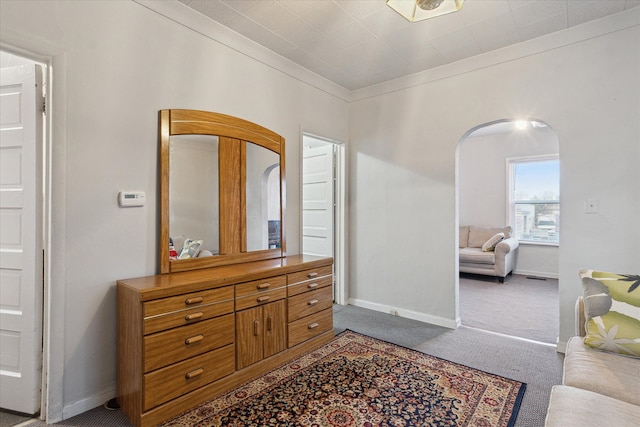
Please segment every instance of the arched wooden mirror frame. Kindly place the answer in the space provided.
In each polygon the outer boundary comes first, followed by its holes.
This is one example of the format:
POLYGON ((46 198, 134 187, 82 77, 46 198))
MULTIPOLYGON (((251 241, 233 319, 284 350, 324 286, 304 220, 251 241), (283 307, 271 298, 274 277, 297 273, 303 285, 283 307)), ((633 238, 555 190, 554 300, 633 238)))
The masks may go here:
POLYGON ((246 262, 284 257, 286 251, 284 234, 285 206, 285 141, 283 137, 257 124, 235 117, 217 113, 196 110, 173 109, 159 111, 160 175, 160 258, 161 274, 199 269, 246 262), (217 136, 219 141, 219 219, 220 254, 201 258, 170 260, 169 252, 170 236, 170 140, 173 135, 206 135, 217 136), (280 248, 247 251, 246 198, 246 143, 252 143, 272 151, 280 156, 280 248))

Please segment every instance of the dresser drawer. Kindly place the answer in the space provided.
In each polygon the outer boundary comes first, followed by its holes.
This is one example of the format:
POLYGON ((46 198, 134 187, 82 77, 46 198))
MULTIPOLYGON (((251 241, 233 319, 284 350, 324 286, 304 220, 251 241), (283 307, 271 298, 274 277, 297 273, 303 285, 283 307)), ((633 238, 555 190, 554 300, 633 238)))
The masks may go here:
POLYGON ((262 293, 278 288, 282 287, 286 285, 286 275, 281 275, 283 276, 278 276, 255 281, 239 284, 235 286, 235 294, 236 298, 242 297, 258 293, 262 293))
POLYGON ((150 317, 144 320, 144 329, 143 333, 146 335, 180 326, 195 324, 199 322, 226 314, 233 313, 234 307, 234 301, 231 299, 228 301, 201 306, 191 309, 174 312, 164 315, 150 317))
POLYGON ((144 340, 144 372, 148 372, 187 358, 230 344, 234 343, 235 334, 234 329, 234 314, 230 314, 194 324, 146 336, 144 340))
POLYGON ((324 332, 331 330, 333 327, 333 309, 330 308, 312 315, 298 320, 289 324, 288 338, 288 347, 290 348, 324 332))
POLYGON ((236 311, 258 306, 285 298, 286 298, 286 287, 282 287, 280 288, 271 290, 260 293, 247 296, 239 298, 236 298, 236 311))
POLYGON ((333 302, 332 287, 326 287, 319 289, 288 298, 288 321, 291 322, 318 312, 326 309, 332 307, 333 302))
POLYGON ((235 356, 234 345, 229 345, 218 349, 152 372, 144 375, 144 407, 145 411, 221 378, 234 372, 235 366, 235 356))
POLYGON ((307 280, 319 278, 325 276, 331 275, 333 268, 331 264, 327 266, 321 267, 314 269, 310 269, 294 273, 287 274, 287 283, 290 285, 307 280))
POLYGON ((194 308, 214 303, 222 302, 234 299, 234 289, 232 285, 224 287, 186 294, 150 301, 143 303, 143 315, 144 319, 154 316, 165 314, 176 311, 194 308))
POLYGON ((291 285, 289 285, 287 289, 287 293, 289 297, 303 293, 308 291, 317 289, 331 285, 333 281, 333 276, 324 276, 317 279, 313 279, 291 285))

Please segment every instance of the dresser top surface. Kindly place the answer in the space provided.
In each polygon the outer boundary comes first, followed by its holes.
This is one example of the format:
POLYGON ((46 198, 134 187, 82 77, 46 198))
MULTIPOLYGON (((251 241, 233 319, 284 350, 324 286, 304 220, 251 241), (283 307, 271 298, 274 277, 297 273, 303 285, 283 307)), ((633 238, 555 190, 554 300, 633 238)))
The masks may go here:
POLYGON ((294 255, 281 258, 229 265, 205 269, 119 280, 117 282, 118 286, 139 294, 142 301, 169 296, 181 293, 191 292, 234 284, 307 269, 320 267, 332 264, 334 259, 308 255, 294 255))

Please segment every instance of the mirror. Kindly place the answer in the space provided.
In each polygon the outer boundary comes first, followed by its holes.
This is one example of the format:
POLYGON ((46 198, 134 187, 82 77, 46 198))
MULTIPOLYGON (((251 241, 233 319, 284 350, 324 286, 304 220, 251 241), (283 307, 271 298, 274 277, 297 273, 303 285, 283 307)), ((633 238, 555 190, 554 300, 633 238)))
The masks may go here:
POLYGON ((172 246, 176 254, 170 253, 170 260, 177 258, 181 255, 183 259, 189 256, 189 251, 182 252, 185 240, 190 239, 201 242, 198 251, 198 256, 203 256, 219 254, 219 205, 218 152, 218 137, 206 135, 176 135, 170 137, 169 160, 169 216, 170 250, 172 246))
POLYGON ((247 251, 280 248, 279 235, 280 213, 279 209, 280 191, 279 179, 280 173, 278 155, 255 144, 248 143, 246 147, 246 197, 247 251), (270 226, 272 231, 270 236, 270 226))
POLYGON ((284 197, 284 139, 266 128, 241 119, 216 113, 193 110, 161 110, 160 115, 160 198, 161 202, 160 263, 162 273, 182 271, 284 256, 285 246, 282 232, 284 197))

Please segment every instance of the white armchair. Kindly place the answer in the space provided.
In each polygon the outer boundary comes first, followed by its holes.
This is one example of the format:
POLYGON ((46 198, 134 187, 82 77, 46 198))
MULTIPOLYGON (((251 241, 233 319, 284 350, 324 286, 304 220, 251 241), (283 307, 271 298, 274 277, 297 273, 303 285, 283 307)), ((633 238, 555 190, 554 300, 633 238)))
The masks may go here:
POLYGON ((459 272, 496 276, 502 284, 504 278, 512 272, 516 267, 519 244, 518 240, 511 236, 511 227, 498 228, 467 226, 460 226, 459 245, 459 272))

